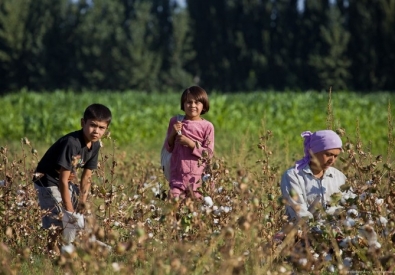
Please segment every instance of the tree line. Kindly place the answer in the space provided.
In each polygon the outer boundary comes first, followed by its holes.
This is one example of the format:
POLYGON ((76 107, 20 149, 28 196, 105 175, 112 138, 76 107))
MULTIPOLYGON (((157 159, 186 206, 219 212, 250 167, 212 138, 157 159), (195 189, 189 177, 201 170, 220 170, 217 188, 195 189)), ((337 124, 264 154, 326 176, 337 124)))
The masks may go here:
POLYGON ((366 91, 395 90, 395 0, 304 0, 301 7, 298 0, 186 0, 186 6, 181 6, 173 0, 0 0, 0 94, 23 89, 45 91, 60 89, 79 91, 88 90, 123 90, 158 91, 179 90, 195 83, 208 89, 229 92, 266 89, 283 90, 325 89, 366 91))

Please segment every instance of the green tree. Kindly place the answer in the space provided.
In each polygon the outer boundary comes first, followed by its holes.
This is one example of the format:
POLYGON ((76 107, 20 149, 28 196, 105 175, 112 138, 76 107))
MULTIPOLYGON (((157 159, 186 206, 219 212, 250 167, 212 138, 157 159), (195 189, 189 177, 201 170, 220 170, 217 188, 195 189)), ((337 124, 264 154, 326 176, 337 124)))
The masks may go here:
POLYGON ((348 25, 351 37, 348 53, 352 60, 352 64, 350 70, 354 80, 354 89, 368 91, 394 88, 394 81, 393 77, 395 70, 393 65, 395 61, 394 49, 395 45, 395 40, 393 34, 395 27, 395 1, 391 0, 377 0, 373 1, 367 0, 349 0, 347 9, 348 25))
POLYGON ((161 62, 160 56, 150 49, 157 36, 155 28, 157 24, 150 12, 151 4, 146 1, 114 1, 96 0, 86 11, 76 32, 77 38, 76 68, 81 74, 81 82, 83 86, 93 89, 105 89, 114 90, 137 89, 149 91, 157 87, 157 77, 161 62))
POLYGON ((210 87, 224 91, 231 91, 244 90, 247 86, 250 90, 259 87, 261 82, 267 84, 267 58, 270 48, 266 42, 269 40, 270 10, 267 8, 271 5, 269 1, 248 0, 238 1, 233 0, 231 1, 219 0, 204 2, 197 0, 187 0, 188 8, 191 19, 191 33, 193 33, 193 45, 196 51, 196 59, 193 67, 194 71, 201 79, 201 83, 210 87))
POLYGON ((350 34, 344 28, 344 19, 340 13, 339 8, 335 5, 331 5, 328 11, 329 15, 328 16, 329 20, 327 26, 321 26, 320 29, 322 39, 325 44, 326 42, 326 51, 321 54, 314 54, 309 56, 309 65, 313 67, 318 77, 321 89, 327 89, 332 86, 336 90, 343 90, 347 89, 350 77, 349 68, 351 63, 346 54, 348 43, 350 39, 350 34))
POLYGON ((164 89, 165 88, 182 89, 193 84, 193 76, 185 70, 187 65, 194 57, 194 51, 191 44, 191 38, 188 27, 189 19, 186 9, 179 7, 173 0, 153 0, 152 13, 157 19, 159 29, 159 36, 152 49, 162 57, 162 62, 159 75, 160 88, 164 89))
POLYGON ((0 86, 0 90, 5 91, 17 90, 23 87, 30 89, 39 89, 43 87, 41 80, 47 72, 43 63, 43 59, 45 47, 43 41, 49 25, 52 19, 49 11, 52 1, 46 0, 3 0, 0 4, 0 70, 2 73, 1 81, 5 84, 0 86))
POLYGON ((305 2, 304 9, 301 15, 300 32, 299 38, 303 43, 300 48, 300 57, 301 61, 298 72, 300 80, 301 80, 303 89, 322 89, 318 73, 309 61, 311 56, 324 56, 328 51, 328 46, 323 39, 322 32, 322 26, 328 26, 328 13, 329 5, 328 0, 306 0, 305 2))
POLYGON ((297 7, 297 0, 274 0, 271 8, 270 33, 270 40, 266 42, 270 44, 270 52, 267 53, 268 57, 268 66, 269 70, 267 71, 268 77, 271 81, 271 86, 276 89, 296 88, 301 86, 297 73, 301 65, 300 50, 303 46, 303 41, 299 39, 300 35, 300 17, 301 13, 297 7))

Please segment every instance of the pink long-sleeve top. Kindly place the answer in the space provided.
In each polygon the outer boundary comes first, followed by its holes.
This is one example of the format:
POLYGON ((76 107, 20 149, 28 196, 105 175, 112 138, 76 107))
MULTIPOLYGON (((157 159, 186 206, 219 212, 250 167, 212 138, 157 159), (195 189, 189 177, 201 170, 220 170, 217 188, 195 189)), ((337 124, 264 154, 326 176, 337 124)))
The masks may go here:
MULTIPOLYGON (((194 150, 189 147, 181 145, 176 141, 173 147, 170 147, 166 137, 165 145, 167 150, 172 153, 170 165, 171 169, 170 178, 170 185, 173 187, 177 187, 184 190, 189 184, 194 186, 194 190, 196 189, 194 185, 200 179, 204 169, 204 165, 198 166, 198 160, 203 156, 203 151, 207 152, 209 157, 213 157, 214 147, 214 127, 212 123, 206 120, 184 120, 182 122, 182 134, 194 141, 199 143, 200 146, 195 146, 194 150)), ((170 119, 167 135, 168 137, 173 129, 173 125, 178 121, 176 116, 170 119)))

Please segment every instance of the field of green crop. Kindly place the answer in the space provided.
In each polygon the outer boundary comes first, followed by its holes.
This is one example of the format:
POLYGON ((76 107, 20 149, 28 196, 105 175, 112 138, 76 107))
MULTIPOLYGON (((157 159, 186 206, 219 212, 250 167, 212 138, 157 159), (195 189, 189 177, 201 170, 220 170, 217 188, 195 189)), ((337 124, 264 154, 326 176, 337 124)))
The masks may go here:
POLYGON ((0 179, 8 182, 0 190, 0 274, 103 274, 269 274, 290 274, 294 272, 330 273, 334 271, 342 275, 350 271, 381 272, 394 270, 395 215, 393 202, 395 179, 392 166, 393 134, 393 112, 391 105, 395 98, 391 93, 362 94, 341 92, 327 93, 260 92, 233 94, 209 93, 210 110, 204 117, 215 125, 215 156, 212 162, 209 181, 205 188, 205 195, 212 198, 214 205, 189 200, 174 202, 159 199, 156 195, 169 189, 159 166, 159 154, 169 118, 180 112, 179 94, 168 94, 128 92, 77 93, 60 91, 54 93, 39 93, 23 92, 6 95, 0 99, 2 114, 0 118, 0 179), (73 251, 65 251, 60 255, 48 254, 45 249, 47 233, 40 228, 41 212, 30 180, 36 164, 49 145, 62 135, 80 128, 80 119, 86 106, 92 103, 101 103, 109 106, 113 113, 110 139, 105 139, 100 159, 100 169, 95 173, 88 207, 91 214, 87 216, 87 230, 80 235, 73 251), (323 234, 311 236, 308 228, 315 226, 314 221, 291 226, 285 222, 279 187, 280 175, 303 153, 300 133, 306 130, 314 131, 328 128, 341 129, 345 150, 335 165, 344 172, 358 199, 349 202, 336 221, 339 231, 333 231, 334 217, 326 217, 328 223, 320 224, 323 234), (273 235, 286 227, 287 238, 280 244, 273 241, 273 235), (112 246, 111 252, 92 242, 92 236, 112 246), (348 210, 354 210, 351 224, 348 210))
MULTIPOLYGON (((331 97, 332 113, 331 112, 332 125, 328 125, 328 111, 329 93, 306 92, 300 93, 252 92, 254 93, 224 94, 209 94, 211 109, 204 117, 214 124, 216 132, 216 150, 221 156, 257 140, 267 129, 272 131, 276 140, 276 147, 289 148, 290 152, 298 153, 301 145, 300 133, 306 130, 312 131, 329 128, 344 128, 349 137, 355 139, 357 132, 363 141, 371 143, 372 151, 385 153, 388 135, 388 115, 393 116, 394 110, 389 110, 390 103, 395 101, 395 95, 388 93, 362 94, 341 92, 334 92, 331 97)), ((112 92, 92 93, 88 92, 80 93, 58 91, 54 93, 40 93, 24 92, 7 95, 0 98, 2 113, 0 120, 0 139, 4 145, 25 137, 45 147, 61 136, 80 127, 80 119, 86 106, 94 102, 102 103, 110 107, 113 113, 113 121, 111 127, 111 134, 117 145, 141 152, 154 152, 161 145, 170 117, 181 112, 180 107, 180 94, 168 94, 128 92, 120 93, 112 92)))

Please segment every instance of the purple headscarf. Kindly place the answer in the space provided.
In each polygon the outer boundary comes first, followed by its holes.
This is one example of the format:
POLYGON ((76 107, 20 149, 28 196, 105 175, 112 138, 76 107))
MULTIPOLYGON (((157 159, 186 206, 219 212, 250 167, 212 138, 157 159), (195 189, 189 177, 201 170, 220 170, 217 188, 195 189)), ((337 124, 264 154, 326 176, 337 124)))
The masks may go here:
POLYGON ((335 149, 339 148, 340 150, 342 146, 342 142, 340 138, 334 131, 330 130, 322 130, 312 133, 309 131, 304 131, 301 135, 304 139, 304 157, 295 163, 295 170, 298 171, 308 165, 311 159, 310 150, 314 154, 326 150, 335 149))

